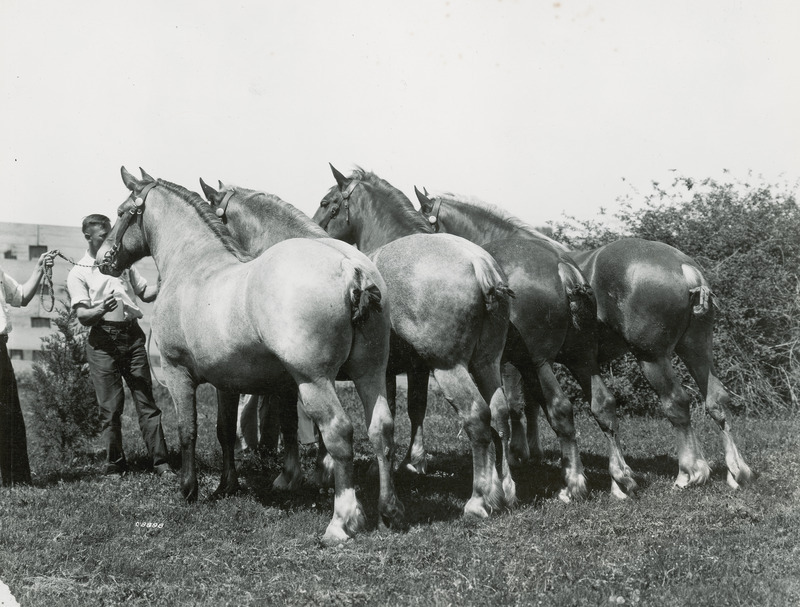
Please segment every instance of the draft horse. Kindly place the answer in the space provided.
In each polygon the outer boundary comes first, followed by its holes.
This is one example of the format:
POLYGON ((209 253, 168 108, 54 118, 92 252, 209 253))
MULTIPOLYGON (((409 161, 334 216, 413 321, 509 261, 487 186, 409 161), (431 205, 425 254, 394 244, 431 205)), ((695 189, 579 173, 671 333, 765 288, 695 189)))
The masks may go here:
MULTIPOLYGON (((254 257, 259 255, 277 243, 293 238, 312 238, 335 249, 363 269, 367 280, 375 284, 382 284, 383 279, 372 261, 353 246, 332 238, 306 215, 290 204, 275 195, 219 182, 219 190, 200 179, 202 191, 217 216, 224 222, 231 234, 243 250, 254 257)), ((277 400, 282 413, 280 426, 284 445, 284 469, 272 484, 275 488, 283 490, 294 490, 300 485, 302 478, 297 441, 297 417, 293 405, 297 398, 296 389, 271 394, 273 401, 277 400)), ((317 463, 317 476, 320 484, 325 484, 330 474, 324 441, 320 441, 317 463)), ((362 332, 366 343, 382 343, 382 337, 369 335, 370 330, 383 331, 383 326, 362 326, 362 332)), ((371 410, 365 410, 367 428, 370 424, 371 410)), ((387 459, 392 463, 394 451, 393 443, 387 459)), ((352 379, 345 374, 337 379, 347 380, 352 379)))
POLYGON ((408 373, 408 412, 413 433, 404 464, 412 470, 425 472, 426 456, 422 442, 422 422, 426 412, 429 375, 431 370, 448 403, 457 411, 471 443, 473 456, 473 492, 464 513, 486 518, 493 508, 516 503, 516 491, 508 463, 508 406, 502 387, 500 363, 508 327, 510 290, 502 269, 486 251, 459 237, 434 235, 404 195, 374 174, 358 169, 348 178, 331 166, 336 183, 326 194, 313 218, 330 235, 356 246, 373 260, 387 283, 392 310, 392 328, 397 339, 390 360, 388 382, 390 400, 393 405, 396 388, 394 373, 408 373))
MULTIPOLYGON (((599 326, 599 362, 607 362, 629 351, 635 356, 643 373, 661 401, 663 410, 676 431, 678 447, 678 473, 675 484, 680 487, 702 484, 709 478, 710 469, 691 425, 690 397, 677 377, 671 361, 674 352, 683 361, 704 397, 707 410, 716 423, 721 433, 727 469, 727 483, 735 488, 750 481, 753 473, 740 454, 733 438, 728 409, 730 397, 718 377, 713 361, 714 296, 698 263, 684 253, 663 243, 634 238, 624 238, 590 251, 568 251, 587 278, 596 297, 599 326)), ((449 194, 432 198, 420 196, 421 213, 442 231, 456 233, 481 242, 510 237, 539 240, 568 252, 565 247, 494 206, 472 203, 449 194)), ((615 401, 607 401, 614 409, 609 411, 616 421, 615 401)))
MULTIPOLYGON (((196 501, 198 490, 195 451, 197 432, 196 387, 206 382, 227 393, 264 393, 290 382, 296 384, 309 414, 318 425, 334 462, 335 492, 333 517, 323 536, 323 543, 338 543, 357 533, 365 524, 364 511, 354 492, 352 426, 337 397, 334 382, 341 367, 359 380, 359 394, 373 409, 370 436, 381 444, 377 452, 382 481, 379 503, 380 516, 391 521, 401 515, 385 455, 393 439, 393 421, 386 396, 385 371, 389 345, 389 301, 377 302, 375 290, 385 294, 385 284, 365 285, 364 270, 329 246, 307 239, 285 240, 254 259, 241 252, 222 223, 199 196, 178 185, 143 174, 139 181, 122 167, 122 179, 131 193, 118 209, 118 218, 98 254, 101 271, 116 276, 140 258, 152 254, 162 281, 153 314, 153 328, 158 336, 165 380, 177 411, 182 456, 181 487, 184 498, 196 501), (369 324, 383 326, 381 342, 371 347, 363 341, 362 327, 369 324)), ((222 442, 225 473, 233 475, 233 436, 222 442)))

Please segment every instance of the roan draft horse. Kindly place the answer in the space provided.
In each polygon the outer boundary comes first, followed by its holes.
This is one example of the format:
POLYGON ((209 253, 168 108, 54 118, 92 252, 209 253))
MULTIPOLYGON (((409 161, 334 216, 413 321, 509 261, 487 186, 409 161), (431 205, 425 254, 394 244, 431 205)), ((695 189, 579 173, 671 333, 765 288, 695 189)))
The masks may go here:
MULTIPOLYGON (((728 409, 730 397, 718 377, 713 362, 714 297, 699 265, 692 259, 675 248, 663 243, 633 238, 624 238, 590 251, 570 251, 569 255, 577 262, 590 284, 596 297, 599 326, 599 362, 611 361, 628 350, 633 354, 646 378, 659 397, 664 411, 677 433, 679 470, 675 483, 679 487, 703 484, 709 479, 710 469, 691 425, 690 397, 677 378, 671 359, 676 352, 700 388, 708 412, 717 424, 721 433, 727 469, 727 483, 735 488, 750 481, 753 474, 737 449, 732 434, 728 409)), ((491 205, 469 204, 449 194, 422 201, 421 212, 443 231, 452 230, 480 242, 509 237, 543 240, 566 251, 566 248, 491 205)))
MULTIPOLYGON (((333 248, 364 270, 365 278, 375 284, 382 284, 383 280, 373 262, 356 248, 341 241, 332 238, 306 215, 290 204, 271 194, 235 186, 219 184, 218 190, 207 184, 200 178, 200 184, 206 198, 216 214, 226 225, 231 234, 243 250, 254 257, 259 255, 277 243, 293 238, 313 238, 333 248)), ((302 478, 297 441, 297 416, 293 405, 297 398, 296 389, 270 395, 281 402, 281 427, 284 449, 284 469, 272 484, 276 489, 293 490, 300 485, 302 478)), ((326 451, 322 440, 318 449, 317 472, 318 482, 325 485, 329 472, 324 465, 326 451)), ((361 327, 365 343, 382 344, 382 335, 369 335, 369 330, 384 331, 382 326, 374 325, 361 327)), ((371 408, 365 411, 367 427, 370 427, 371 408)), ((394 444, 387 456, 393 462, 394 444)), ((341 380, 351 379, 345 375, 337 378, 341 380)))
MULTIPOLYGON (((587 489, 577 445, 572 404, 557 381, 553 367, 554 361, 565 364, 579 383, 587 400, 591 402, 591 411, 607 437, 612 494, 623 499, 638 487, 624 459, 618 437, 614 398, 603 381, 597 359, 598 352, 596 306, 591 288, 574 261, 560 249, 543 240, 488 234, 481 231, 482 221, 459 220, 460 206, 448 198, 437 198, 435 203, 415 187, 416 194, 422 205, 423 216, 436 230, 464 237, 486 249, 502 266, 516 295, 512 308, 511 323, 503 360, 518 369, 522 382, 526 418, 533 421, 524 430, 519 420, 521 405, 517 387, 518 377, 505 369, 506 393, 512 406, 512 452, 522 460, 529 459, 531 447, 540 455, 537 427, 538 407, 542 407, 561 444, 562 464, 566 485, 558 497, 564 501, 585 496, 587 489), (442 221, 438 221, 432 211, 434 204, 447 205, 442 221)), ((476 216, 482 207, 472 206, 476 216)))
MULTIPOLYGON (((365 524, 364 511, 354 492, 352 424, 337 398, 334 382, 340 368, 346 368, 359 384, 359 394, 373 409, 370 436, 381 442, 377 453, 382 481, 379 502, 380 518, 391 521, 401 516, 386 457, 393 440, 393 422, 385 391, 385 371, 389 345, 389 303, 377 301, 376 289, 383 295, 386 284, 366 285, 363 269, 329 246, 307 239, 291 239, 278 244, 254 260, 242 253, 209 206, 199 196, 182 187, 146 174, 139 181, 123 168, 122 177, 131 194, 118 209, 118 219, 98 253, 102 271, 115 276, 143 256, 153 255, 162 283, 153 314, 153 328, 158 336, 165 381, 176 407, 182 453, 181 488, 186 500, 196 500, 198 493, 195 449, 197 434, 196 387, 207 382, 228 393, 263 393, 290 382, 296 384, 307 411, 318 426, 334 461, 335 493, 333 517, 323 536, 323 543, 338 543, 357 533, 365 524), (364 344, 361 328, 369 324, 382 326, 382 344, 364 344)), ((233 435, 223 442, 225 471, 233 475, 233 435)))
POLYGON ((348 179, 331 166, 337 183, 326 194, 313 218, 333 237, 355 244, 373 260, 386 281, 392 309, 392 326, 396 339, 390 359, 387 385, 391 402, 395 393, 394 373, 406 372, 408 379, 408 412, 412 429, 411 443, 404 462, 408 469, 425 472, 426 455, 421 445, 422 425, 426 410, 429 375, 431 370, 446 399, 458 413, 471 444, 473 457, 473 492, 465 507, 465 514, 486 517, 493 509, 516 503, 516 491, 508 465, 508 406, 502 387, 500 363, 508 327, 510 290, 503 272, 495 260, 479 247, 461 238, 434 235, 404 195, 376 175, 358 169, 348 179))

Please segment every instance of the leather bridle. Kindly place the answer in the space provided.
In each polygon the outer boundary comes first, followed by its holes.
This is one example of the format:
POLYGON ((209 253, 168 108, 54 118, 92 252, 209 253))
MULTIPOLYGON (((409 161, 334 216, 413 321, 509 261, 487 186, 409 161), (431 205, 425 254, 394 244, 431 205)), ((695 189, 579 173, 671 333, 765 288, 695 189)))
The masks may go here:
MULTIPOLYGON (((117 254, 120 248, 123 237, 127 230, 134 221, 138 222, 143 238, 146 238, 142 219, 146 198, 149 193, 157 184, 157 182, 151 182, 145 186, 132 202, 132 205, 126 214, 121 210, 119 214, 122 216, 122 223, 110 244, 110 248, 105 254, 101 265, 106 266, 113 266, 117 254)), ((129 198, 133 196, 133 192, 129 198)), ((123 204, 123 208, 127 202, 123 204)))
POLYGON ((344 206, 346 217, 346 221, 349 226, 350 222, 350 213, 349 206, 350 198, 357 185, 360 183, 358 179, 352 179, 345 190, 343 191, 337 188, 341 201, 338 200, 332 203, 321 203, 323 207, 331 206, 331 210, 330 213, 325 220, 319 224, 326 231, 331 220, 337 216, 342 206, 344 206))

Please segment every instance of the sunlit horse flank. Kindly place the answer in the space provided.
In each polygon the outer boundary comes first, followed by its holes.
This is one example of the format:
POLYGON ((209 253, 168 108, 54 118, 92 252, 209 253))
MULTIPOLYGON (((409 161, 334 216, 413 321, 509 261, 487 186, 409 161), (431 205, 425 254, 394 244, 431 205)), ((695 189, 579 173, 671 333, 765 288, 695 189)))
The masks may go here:
MULTIPOLYGON (((201 383, 210 383, 221 390, 236 393, 266 393, 276 385, 295 382, 310 416, 318 425, 335 462, 334 515, 323 536, 323 543, 338 543, 357 533, 365 524, 364 511, 355 494, 353 474, 353 428, 336 395, 334 381, 337 373, 358 346, 359 323, 378 323, 384 327, 384 346, 380 356, 363 357, 367 366, 356 374, 362 376, 385 440, 390 441, 394 427, 385 392, 384 376, 389 344, 388 302, 383 302, 383 311, 372 298, 367 305, 356 294, 364 286, 361 269, 330 247, 308 239, 286 240, 255 259, 243 254, 208 205, 199 196, 175 184, 149 177, 145 172, 139 181, 122 167, 122 179, 132 194, 118 209, 119 218, 98 254, 102 271, 116 275, 142 257, 152 254, 162 280, 153 315, 153 328, 158 337, 166 383, 177 409, 182 456, 181 490, 187 500, 196 500, 198 492, 195 449, 197 434, 196 388, 201 383)), ((223 452, 225 469, 233 475, 233 436, 223 452)), ((382 503, 385 512, 394 506, 382 503)))
POLYGON ((637 488, 632 472, 624 460, 618 438, 614 399, 602 380, 597 359, 597 332, 596 305, 590 287, 574 261, 560 249, 543 240, 490 235, 487 241, 472 225, 482 226, 483 221, 466 222, 450 211, 450 199, 442 221, 438 221, 434 213, 443 203, 441 198, 433 202, 415 187, 424 217, 436 230, 461 236, 481 245, 501 264, 516 295, 511 312, 511 325, 503 359, 519 370, 514 374, 507 363, 504 368, 506 394, 512 410, 512 453, 523 461, 529 459, 532 448, 536 457, 541 457, 536 422, 540 405, 561 443, 562 465, 566 486, 558 495, 564 501, 585 496, 587 489, 576 438, 572 404, 557 381, 553 367, 554 361, 564 363, 577 379, 592 407, 592 412, 607 436, 612 494, 623 499, 637 488), (520 419, 523 407, 530 422, 525 429, 520 419), (519 392, 520 376, 525 399, 519 392))
MULTIPOLYGON (((713 328, 714 314, 713 295, 699 266, 694 260, 672 247, 663 243, 634 238, 624 238, 593 250, 569 252, 589 281, 596 297, 598 318, 600 322, 599 361, 610 361, 629 350, 635 356, 647 380, 659 396, 664 411, 677 433, 679 473, 674 484, 679 487, 703 484, 709 479, 710 469, 691 425, 690 397, 677 377, 671 361, 673 352, 679 356, 696 382, 705 400, 706 409, 720 429, 728 472, 727 483, 734 488, 751 481, 752 472, 737 449, 732 434, 728 409, 730 397, 719 379, 713 363, 713 328)), ((454 220, 458 222, 458 232, 471 231, 475 239, 493 239, 512 236, 545 240, 565 250, 566 248, 492 205, 459 202, 451 195, 436 198, 421 212, 432 217, 442 226, 454 220)))
MULTIPOLYGON (((383 280, 373 262, 353 246, 332 238, 306 215, 290 204, 271 194, 236 186, 219 184, 218 190, 200 180, 201 188, 216 215, 222 219, 243 250, 254 256, 259 255, 275 244, 291 238, 314 238, 327 245, 332 247, 364 269, 366 278, 376 284, 383 285, 383 280)), ((299 487, 302 477, 297 444, 297 416, 292 413, 296 394, 290 390, 276 396, 282 399, 281 429, 284 440, 284 468, 273 484, 275 488, 292 490, 299 487)), ((325 465, 330 459, 322 441, 318 450, 317 481, 322 485, 326 484, 330 472, 325 465)), ((363 336, 366 343, 381 343, 381 336, 372 336, 365 332, 363 336)), ((365 405, 366 426, 371 429, 372 410, 365 405)), ((361 331, 378 330, 383 331, 383 327, 367 325, 361 331)), ((377 437, 370 434, 373 444, 378 450, 377 437)), ((387 458, 392 462, 394 440, 387 458)), ((339 379, 352 379, 347 376, 339 379)))
POLYGON ((407 197, 374 174, 358 169, 348 178, 332 167, 336 183, 324 197, 313 219, 331 235, 356 245, 373 259, 386 282, 392 307, 392 323, 398 348, 390 359, 389 390, 390 400, 395 391, 393 372, 406 372, 408 379, 408 410, 412 431, 411 443, 403 463, 408 469, 425 472, 426 455, 422 446, 422 424, 426 411, 429 375, 431 370, 446 399, 458 413, 471 443, 473 456, 473 493, 465 508, 465 514, 486 517, 495 508, 516 503, 516 491, 508 463, 508 407, 502 387, 500 361, 508 327, 510 291, 500 266, 485 251, 461 238, 433 235, 430 227, 419 217, 407 197))

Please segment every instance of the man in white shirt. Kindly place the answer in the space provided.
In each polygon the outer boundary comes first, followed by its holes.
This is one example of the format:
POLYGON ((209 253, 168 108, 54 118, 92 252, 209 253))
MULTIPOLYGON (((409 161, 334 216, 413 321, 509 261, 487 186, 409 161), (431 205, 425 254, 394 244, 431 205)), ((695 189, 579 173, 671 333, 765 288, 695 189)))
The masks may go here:
POLYGON ((152 389, 152 379, 146 351, 146 338, 137 321, 143 315, 136 303, 137 296, 144 302, 151 302, 157 297, 158 286, 149 286, 144 278, 132 267, 117 278, 105 275, 94 265, 96 255, 111 228, 110 220, 105 215, 93 214, 83 220, 82 229, 88 244, 88 252, 69 273, 67 283, 72 306, 76 311, 79 322, 91 328, 87 345, 87 358, 103 420, 103 435, 106 446, 105 474, 124 474, 128 468, 122 445, 121 420, 124 404, 123 377, 131 392, 137 410, 139 425, 155 471, 159 476, 173 474, 168 463, 168 454, 161 423, 161 412, 155 402, 152 389))
POLYGON ((29 279, 23 284, 18 283, 0 267, 0 474, 4 486, 31 482, 31 475, 27 451, 26 431, 18 394, 17 383, 7 348, 8 335, 12 328, 8 306, 21 307, 27 305, 33 297, 46 269, 53 266, 53 251, 40 256, 37 265, 29 279))

